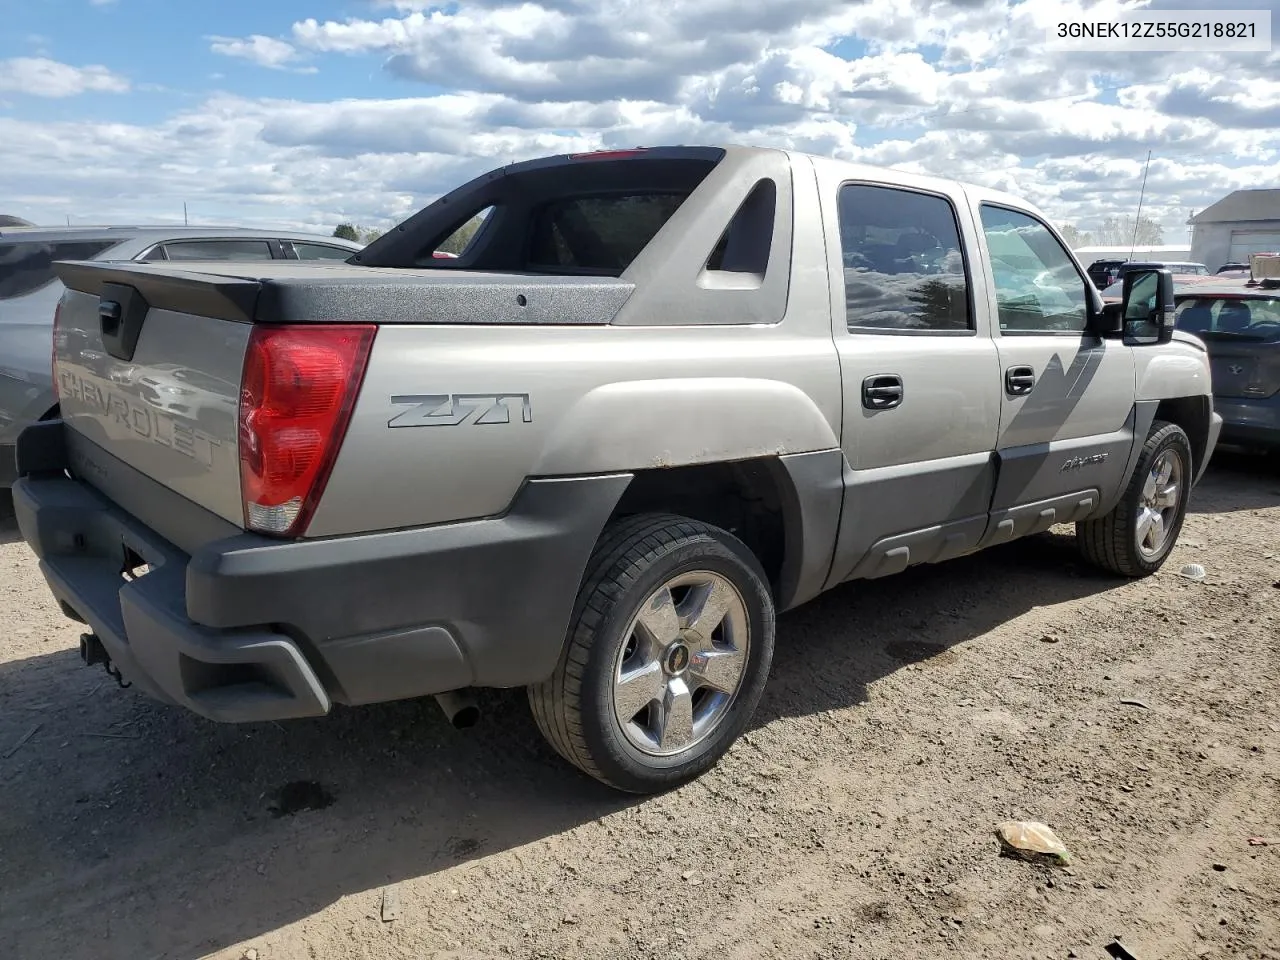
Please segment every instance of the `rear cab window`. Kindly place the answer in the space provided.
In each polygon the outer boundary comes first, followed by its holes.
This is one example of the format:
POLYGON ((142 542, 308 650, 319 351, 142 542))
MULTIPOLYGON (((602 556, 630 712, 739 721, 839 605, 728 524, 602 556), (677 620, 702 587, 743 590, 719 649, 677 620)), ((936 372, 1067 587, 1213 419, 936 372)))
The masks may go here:
POLYGON ((532 270, 556 272, 595 273, 615 276, 621 274, 648 244, 687 197, 685 193, 625 193, 605 196, 565 198, 544 204, 534 213, 527 267, 532 270))
POLYGON ((359 261, 375 266, 551 275, 616 277, 624 273, 724 157, 723 149, 691 147, 619 150, 538 160, 505 168, 502 175, 480 177, 439 199, 401 229, 371 244, 359 261))
POLYGON ((32 241, 9 243, 0 243, 0 300, 16 299, 34 292, 56 280, 54 264, 59 261, 93 260, 121 241, 114 240, 82 240, 58 242, 32 241))

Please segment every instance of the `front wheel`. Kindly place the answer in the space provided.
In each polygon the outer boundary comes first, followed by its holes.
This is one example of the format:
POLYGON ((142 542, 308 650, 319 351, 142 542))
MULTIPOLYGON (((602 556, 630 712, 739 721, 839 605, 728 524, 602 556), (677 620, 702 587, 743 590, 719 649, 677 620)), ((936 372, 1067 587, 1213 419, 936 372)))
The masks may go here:
POLYGON ((647 793, 671 788, 699 776, 717 762, 744 730, 762 694, 773 655, 775 611, 764 573, 751 550, 725 530, 671 515, 647 515, 625 519, 607 528, 589 562, 564 651, 552 677, 528 690, 532 713, 542 733, 561 756, 595 778, 626 792, 647 793))
POLYGON ((1153 425, 1123 497, 1113 510, 1105 516, 1078 523, 1076 529, 1081 552, 1090 563, 1119 575, 1136 578, 1152 574, 1161 567, 1173 549, 1185 517, 1193 475, 1191 446, 1186 433, 1176 424, 1156 420, 1153 425))

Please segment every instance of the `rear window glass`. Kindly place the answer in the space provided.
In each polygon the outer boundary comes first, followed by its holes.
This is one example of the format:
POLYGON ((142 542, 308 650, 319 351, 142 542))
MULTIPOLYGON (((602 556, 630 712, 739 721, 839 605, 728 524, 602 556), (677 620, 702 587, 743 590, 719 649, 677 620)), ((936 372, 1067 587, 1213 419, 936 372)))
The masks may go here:
POLYGON ((548 269, 617 275, 626 270, 688 196, 684 193, 644 193, 570 198, 553 201, 540 207, 533 218, 528 264, 531 269, 548 269))
POLYGON ((346 261, 355 251, 344 248, 321 244, 316 244, 293 241, 292 246, 299 260, 337 260, 346 261))
POLYGON ((1275 342, 1280 339, 1280 298, 1206 297, 1184 298, 1179 302, 1175 316, 1177 328, 1207 339, 1224 340, 1232 339, 1260 342, 1275 342))
POLYGON ((165 243, 164 248, 169 261, 226 260, 230 261, 253 260, 272 260, 270 245, 264 240, 203 240, 165 243))
POLYGON ((91 260, 118 242, 114 240, 93 241, 68 241, 59 243, 29 242, 0 244, 0 300, 17 298, 33 292, 55 280, 54 263, 63 260, 91 260))

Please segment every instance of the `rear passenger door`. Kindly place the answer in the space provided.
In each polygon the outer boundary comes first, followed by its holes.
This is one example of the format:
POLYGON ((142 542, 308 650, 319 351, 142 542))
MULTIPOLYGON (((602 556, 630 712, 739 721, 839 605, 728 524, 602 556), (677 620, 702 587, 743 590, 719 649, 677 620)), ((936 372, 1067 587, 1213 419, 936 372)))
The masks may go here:
POLYGON ((888 183, 840 178, 838 167, 818 166, 828 225, 829 262, 833 283, 833 333, 842 372, 844 404, 842 446, 850 466, 838 544, 830 582, 892 574, 911 564, 943 560, 975 550, 985 531, 994 480, 993 454, 999 420, 998 361, 981 305, 987 293, 975 260, 976 230, 961 194, 924 177, 888 183))
POLYGON ((995 339, 1000 361, 999 475, 992 507, 992 524, 985 543, 1012 539, 1085 516, 1120 483, 1134 437, 1135 366, 1131 350, 1118 339, 1104 339, 1088 331, 1094 300, 1090 285, 1056 235, 1035 214, 993 201, 978 199, 974 210, 982 231, 983 269, 989 272, 992 314, 998 319, 995 339))

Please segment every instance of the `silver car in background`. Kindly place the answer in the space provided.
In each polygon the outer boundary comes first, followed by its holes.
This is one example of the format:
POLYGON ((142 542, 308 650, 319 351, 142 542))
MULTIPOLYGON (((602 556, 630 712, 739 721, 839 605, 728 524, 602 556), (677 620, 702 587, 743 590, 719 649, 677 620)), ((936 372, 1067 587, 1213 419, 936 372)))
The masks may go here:
POLYGON ((363 246, 343 239, 302 233, 207 227, 108 226, 104 227, 22 227, 0 226, 0 489, 10 487, 14 478, 14 444, 23 427, 52 415, 56 403, 51 380, 52 323, 54 311, 64 289, 53 269, 54 262, 72 260, 190 261, 260 261, 281 260, 344 261, 363 246))

